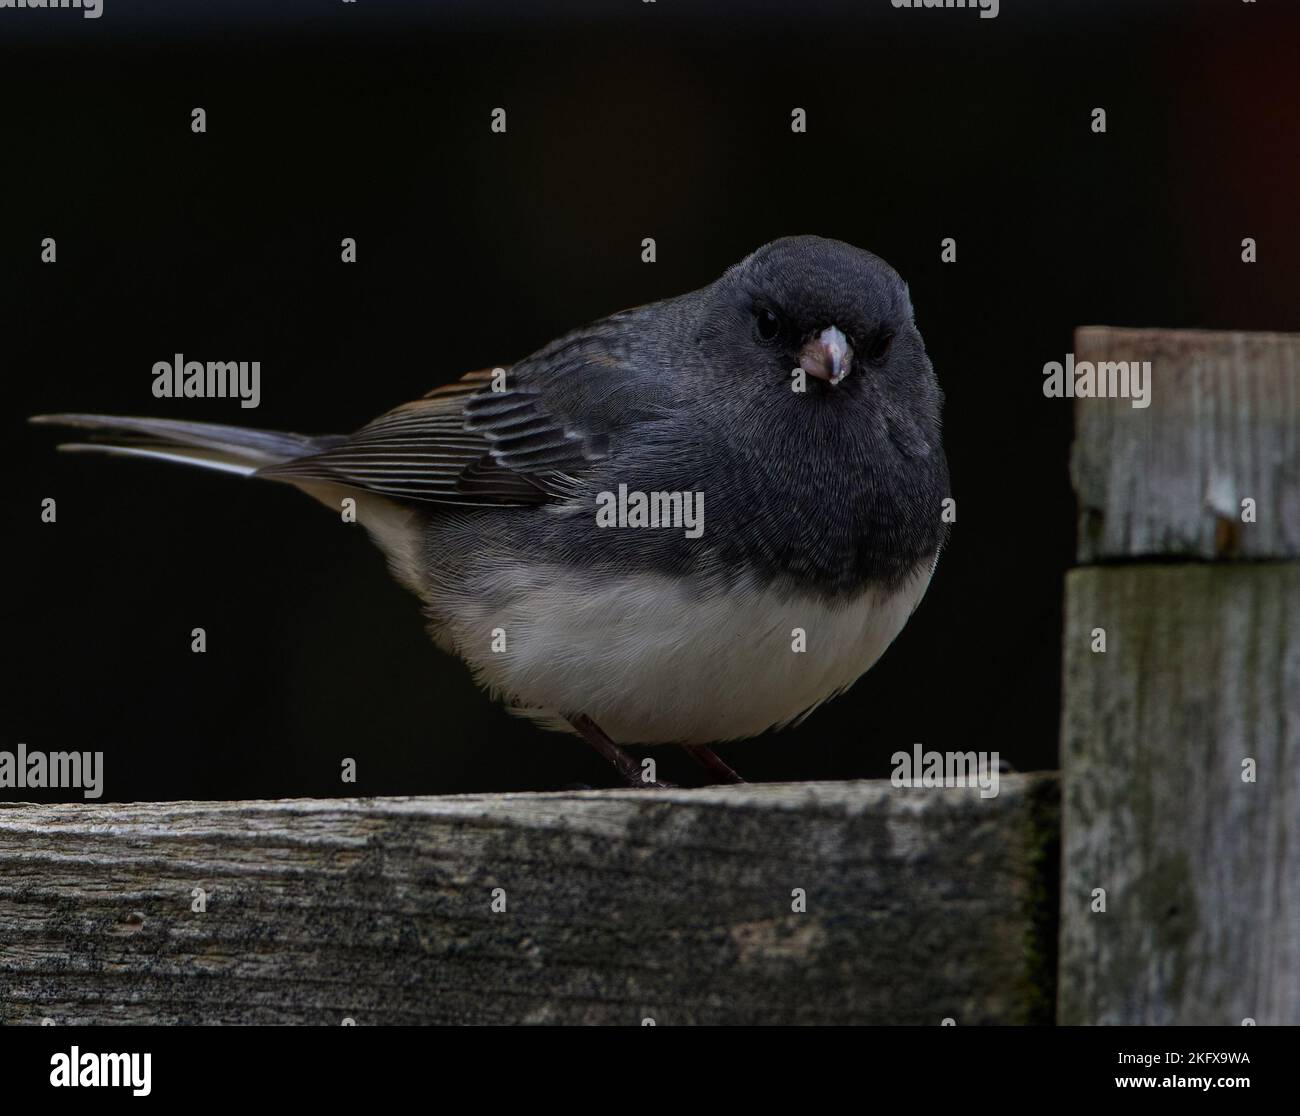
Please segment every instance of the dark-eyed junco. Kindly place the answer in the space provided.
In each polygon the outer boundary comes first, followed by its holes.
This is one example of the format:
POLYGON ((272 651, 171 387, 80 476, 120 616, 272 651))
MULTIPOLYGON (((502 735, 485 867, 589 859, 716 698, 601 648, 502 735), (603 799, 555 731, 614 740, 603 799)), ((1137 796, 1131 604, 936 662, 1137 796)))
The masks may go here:
POLYGON ((940 430, 942 397, 900 276, 879 257, 841 242, 804 235, 768 243, 701 290, 610 316, 558 339, 513 366, 474 373, 381 416, 351 435, 315 437, 178 421, 67 414, 33 420, 91 429, 101 441, 74 446, 188 463, 292 483, 346 516, 350 501, 399 580, 421 598, 436 644, 460 656, 488 690, 548 727, 575 728, 635 783, 641 771, 614 743, 682 743, 723 779, 735 774, 705 746, 792 723, 861 677, 898 634, 927 588, 946 532, 941 513, 949 481, 940 430))

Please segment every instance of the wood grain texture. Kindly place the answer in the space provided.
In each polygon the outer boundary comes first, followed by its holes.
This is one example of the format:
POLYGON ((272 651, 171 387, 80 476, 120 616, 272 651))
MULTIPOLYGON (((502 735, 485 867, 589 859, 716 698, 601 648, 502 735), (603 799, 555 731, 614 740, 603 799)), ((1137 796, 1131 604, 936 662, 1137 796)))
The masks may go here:
POLYGON ((919 1023, 1051 1022, 1053 1011, 1055 880, 1059 819, 1056 777, 1049 775, 1004 776, 997 799, 964 789, 894 789, 887 783, 756 785, 699 790, 616 791, 425 798, 112 805, 0 805, 0 1022, 121 1023, 502 1023, 919 1023), (195 887, 209 892, 206 914, 190 910, 195 887), (792 913, 794 888, 807 890, 807 914, 792 913), (491 912, 492 890, 505 888, 507 911, 491 912))
POLYGON ((1076 331, 1075 353, 1077 361, 1151 361, 1151 403, 1136 409, 1130 399, 1075 399, 1075 439, 1071 467, 1079 502, 1078 557, 1081 564, 1134 556, 1187 556, 1203 558, 1300 558, 1300 334, 1122 329, 1087 326, 1076 331), (1248 497, 1256 501, 1256 523, 1243 523, 1241 500, 1248 497))
POLYGON ((1060 1023, 1161 1024, 1300 1024, 1300 563, 1190 563, 1171 566, 1143 564, 1074 570, 1068 575, 1062 756, 1064 835, 1061 910, 1060 1023), (1089 910, 1094 887, 1106 891, 1106 913, 1089 910), (1096 627, 1106 630, 1106 653, 1091 651, 1096 627), (1243 782, 1243 760, 1255 761, 1257 782, 1243 782))

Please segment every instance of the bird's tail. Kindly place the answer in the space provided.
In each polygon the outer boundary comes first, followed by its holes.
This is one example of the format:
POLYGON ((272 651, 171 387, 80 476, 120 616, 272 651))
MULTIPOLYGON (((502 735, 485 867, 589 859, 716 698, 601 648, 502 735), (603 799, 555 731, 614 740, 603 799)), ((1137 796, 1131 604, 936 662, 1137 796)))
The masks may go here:
POLYGON ((247 476, 255 474, 261 468, 320 452, 343 440, 337 436, 309 436, 293 433, 249 429, 226 425, 133 417, 67 413, 32 416, 31 423, 69 427, 88 432, 85 440, 60 444, 59 450, 75 452, 97 452, 175 462, 247 476))

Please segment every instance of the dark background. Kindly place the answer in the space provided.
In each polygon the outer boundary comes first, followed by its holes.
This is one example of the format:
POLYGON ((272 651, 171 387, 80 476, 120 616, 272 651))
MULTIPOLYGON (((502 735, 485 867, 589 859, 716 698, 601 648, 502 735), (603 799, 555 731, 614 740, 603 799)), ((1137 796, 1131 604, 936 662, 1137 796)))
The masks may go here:
MULTIPOLYGON (((555 6, 307 2, 171 5, 105 0, 104 14, 0 11, 0 368, 4 375, 5 552, 15 560, 0 607, 8 656, 0 748, 104 750, 108 800, 550 789, 580 782, 611 786, 614 774, 578 741, 540 732, 476 692, 465 668, 429 645, 415 601, 393 583, 366 536, 289 488, 163 465, 54 454, 54 432, 25 427, 25 415, 58 409, 153 414, 318 432, 344 431, 469 369, 509 362, 603 313, 702 286, 762 242, 811 231, 870 247, 902 272, 948 401, 945 430, 959 520, 926 600, 887 656, 850 692, 796 730, 719 749, 752 780, 884 776, 896 748, 994 748, 1021 770, 1057 763, 1062 576, 1071 561, 1075 510, 1069 480, 1070 403, 1042 397, 1042 365, 1069 352, 1078 324, 1300 330, 1295 261, 1300 255, 1300 22, 1291 3, 1004 3, 993 21, 969 11, 894 11, 887 1, 693 4, 628 0, 555 6), (153 399, 151 366, 178 351, 193 359, 261 360, 262 405, 153 399), (339 784, 341 757, 359 760, 358 784, 339 784), (39 263, 41 237, 57 237, 58 264, 39 263), (359 263, 339 262, 341 237, 358 238, 359 263), (1241 237, 1258 238, 1259 263, 1240 262, 1241 237), (44 496, 58 499, 57 525, 39 523, 44 496), (189 652, 192 627, 208 629, 207 654, 189 652), (808 110, 808 134, 790 133, 792 107, 808 110), (208 134, 190 133, 192 107, 207 109, 208 134), (1108 134, 1090 132, 1092 107, 1107 108, 1108 134), (489 132, 493 107, 508 109, 508 133, 489 132), (944 236, 957 238, 958 263, 939 263, 944 236), (639 262, 644 236, 658 239, 658 263, 639 262)), ((661 749, 662 774, 690 780, 684 760, 661 749)))

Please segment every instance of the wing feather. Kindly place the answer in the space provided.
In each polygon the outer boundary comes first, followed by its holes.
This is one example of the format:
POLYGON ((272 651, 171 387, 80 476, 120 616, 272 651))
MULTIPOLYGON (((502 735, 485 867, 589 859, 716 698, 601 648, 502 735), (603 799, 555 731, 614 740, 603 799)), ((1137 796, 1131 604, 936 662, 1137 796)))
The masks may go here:
POLYGON ((509 371, 505 391, 491 369, 479 370, 376 418, 352 435, 316 453, 266 467, 258 475, 287 480, 311 480, 351 486, 407 500, 456 505, 543 504, 571 494, 578 476, 608 453, 608 422, 595 422, 596 430, 586 430, 580 413, 582 399, 606 400, 617 390, 621 364, 596 332, 579 333, 556 343, 509 371), (563 407, 547 396, 546 387, 564 382, 563 407))

